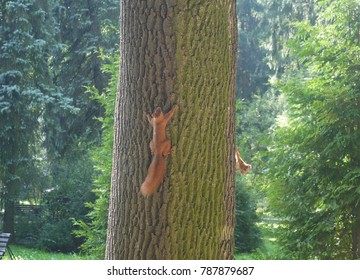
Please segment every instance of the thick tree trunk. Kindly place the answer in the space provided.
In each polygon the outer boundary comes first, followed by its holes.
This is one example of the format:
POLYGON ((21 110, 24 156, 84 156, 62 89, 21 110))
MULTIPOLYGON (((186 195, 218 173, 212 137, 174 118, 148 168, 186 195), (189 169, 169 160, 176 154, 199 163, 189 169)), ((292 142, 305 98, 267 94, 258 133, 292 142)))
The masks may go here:
POLYGON ((116 103, 112 182, 110 199, 106 259, 233 259, 233 243, 235 191, 235 73, 237 40, 235 8, 235 0, 155 1, 139 1, 121 0, 121 34, 120 47, 121 57, 119 91, 116 103), (142 183, 146 176, 151 159, 149 144, 152 137, 152 129, 143 112, 153 112, 156 107, 161 107, 165 113, 176 104, 176 112, 168 124, 167 135, 174 149, 173 154, 167 158, 166 177, 159 190, 152 197, 143 197, 139 192, 142 183))

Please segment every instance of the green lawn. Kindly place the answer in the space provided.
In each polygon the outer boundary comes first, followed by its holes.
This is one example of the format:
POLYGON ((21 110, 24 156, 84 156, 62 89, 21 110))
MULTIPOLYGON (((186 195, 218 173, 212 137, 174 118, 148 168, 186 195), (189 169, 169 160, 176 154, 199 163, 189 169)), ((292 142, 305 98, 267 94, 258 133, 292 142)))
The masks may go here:
POLYGON ((275 223, 261 222, 259 225, 262 233, 263 239, 263 246, 252 253, 237 254, 234 259, 241 260, 269 260, 282 259, 280 250, 279 246, 277 242, 277 235, 279 224, 275 223))
MULTIPOLYGON (((37 249, 29 248, 21 246, 15 245, 10 245, 10 248, 17 260, 84 260, 91 259, 91 257, 73 253, 66 254, 64 253, 57 253, 44 251, 37 249)), ((3 259, 5 260, 9 260, 10 258, 9 254, 7 253, 6 253, 3 259)))
MULTIPOLYGON (((259 225, 261 229, 262 234, 264 243, 262 247, 256 250, 256 252, 252 253, 239 254, 235 256, 235 259, 240 260, 268 260, 281 259, 281 255, 279 246, 277 242, 277 231, 279 224, 277 223, 271 223, 261 222, 259 225)), ((29 248, 21 246, 15 245, 10 245, 10 247, 15 256, 19 260, 86 260, 93 259, 92 257, 80 254, 72 253, 64 254, 66 253, 57 253, 44 251, 37 249, 29 248)), ((9 254, 5 254, 4 260, 9 260, 9 254)))

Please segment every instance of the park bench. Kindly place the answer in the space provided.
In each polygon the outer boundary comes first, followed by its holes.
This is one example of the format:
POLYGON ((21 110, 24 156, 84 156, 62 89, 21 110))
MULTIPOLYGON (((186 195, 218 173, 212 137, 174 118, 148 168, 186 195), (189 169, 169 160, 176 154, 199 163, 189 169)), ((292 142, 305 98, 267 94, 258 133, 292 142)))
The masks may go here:
POLYGON ((15 207, 15 214, 18 216, 41 216, 43 209, 44 208, 40 205, 32 205, 16 204, 15 207))
POLYGON ((6 250, 7 251, 11 259, 15 259, 15 257, 10 248, 8 245, 9 240, 11 235, 10 233, 0 233, 0 260, 2 259, 5 254, 6 250))

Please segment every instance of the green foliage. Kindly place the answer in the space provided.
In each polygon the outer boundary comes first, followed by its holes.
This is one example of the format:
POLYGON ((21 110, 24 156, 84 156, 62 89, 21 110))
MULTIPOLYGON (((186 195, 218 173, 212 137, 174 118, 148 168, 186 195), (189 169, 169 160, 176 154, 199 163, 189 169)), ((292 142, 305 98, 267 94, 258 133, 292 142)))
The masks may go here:
POLYGON ((71 252, 78 249, 79 243, 77 245, 74 239, 70 234, 73 228, 72 223, 70 220, 61 219, 61 220, 55 222, 49 223, 45 223, 42 227, 36 247, 40 248, 47 251, 62 252, 71 252))
POLYGON ((52 18, 43 16, 49 12, 47 4, 41 1, 31 0, 21 1, 2 1, 0 8, 0 61, 0 123, 1 129, 0 134, 1 198, 5 208, 4 228, 12 232, 14 224, 13 208, 22 189, 33 189, 37 191, 43 188, 34 182, 43 176, 37 155, 41 147, 40 137, 41 133, 41 122, 44 105, 48 102, 51 95, 54 90, 48 65, 50 54, 54 47, 52 24, 52 18), (30 179, 33 176, 35 179, 32 183, 30 179))
POLYGON ((82 220, 77 220, 75 224, 81 228, 75 232, 77 236, 87 238, 81 247, 86 253, 103 260, 105 251, 107 222, 112 165, 112 157, 114 113, 116 95, 118 79, 119 55, 109 57, 103 54, 102 59, 108 62, 103 65, 102 70, 111 76, 109 83, 104 93, 100 93, 94 88, 87 89, 92 92, 92 96, 101 104, 105 111, 104 117, 100 119, 102 126, 102 147, 92 151, 92 157, 95 167, 99 174, 95 178, 94 182, 97 187, 94 191, 97 197, 95 203, 86 203, 91 210, 87 215, 90 220, 89 224, 82 220))
POLYGON ((262 19, 262 28, 264 35, 263 44, 267 50, 267 57, 266 61, 273 73, 274 77, 270 78, 280 78, 286 69, 290 67, 293 62, 289 54, 289 50, 286 45, 287 41, 292 38, 294 31, 292 24, 295 21, 301 21, 305 20, 310 22, 314 22, 316 15, 314 8, 314 1, 312 0, 301 1, 283 0, 259 0, 265 8, 265 14, 262 19))
POLYGON ((255 94, 262 95, 270 88, 268 82, 279 78, 285 70, 293 63, 289 56, 289 50, 286 45, 287 41, 291 38, 294 32, 294 28, 291 23, 298 20, 307 20, 313 23, 316 17, 314 7, 314 1, 307 1, 277 0, 237 0, 239 38, 238 59, 238 74, 237 78, 238 90, 237 96, 249 101, 253 98, 255 94))
MULTIPOLYGON (((102 94, 110 76, 100 71, 103 61, 99 56, 100 51, 110 54, 115 50, 118 42, 117 30, 119 9, 119 2, 115 0, 66 1, 60 0, 43 1, 39 0, 22 0, 20 1, 2 1, 0 8, 0 126, 0 194, 1 210, 5 207, 5 213, 12 213, 16 201, 23 200, 44 204, 46 216, 41 219, 27 223, 19 218, 16 228, 20 240, 29 240, 28 236, 34 237, 31 242, 49 249, 69 251, 75 250, 82 240, 71 235, 74 228, 72 219, 82 219, 87 221, 85 216, 88 210, 83 203, 94 201, 92 177, 97 174, 89 157, 88 150, 93 149, 98 145, 102 131, 100 119, 103 113, 99 100, 92 99, 88 93, 86 87, 94 87, 102 94)), ((13 218, 4 224, 14 224, 13 218)))
POLYGON ((251 102, 237 103, 237 144, 241 155, 244 160, 252 165, 252 170, 245 176, 241 176, 237 178, 236 219, 237 221, 235 231, 235 244, 239 252, 251 252, 261 247, 261 240, 262 236, 256 223, 258 222, 260 217, 264 217, 265 210, 256 211, 258 207, 267 201, 262 189, 265 183, 262 175, 269 169, 267 163, 270 156, 268 151, 268 147, 271 142, 270 134, 276 121, 276 116, 284 110, 284 102, 281 97, 277 96, 276 92, 268 90, 263 96, 254 95, 251 102))
POLYGON ((252 100, 254 93, 265 92, 268 87, 267 83, 268 77, 271 72, 269 66, 265 63, 266 59, 266 50, 263 45, 262 42, 265 38, 261 22, 263 21, 265 10, 264 6, 258 0, 237 0, 238 32, 239 36, 238 43, 238 54, 237 77, 237 97, 247 100, 252 100))
POLYGON ((90 201, 94 201, 94 195, 92 192, 93 185, 92 184, 93 165, 91 160, 81 158, 73 158, 70 163, 63 164, 58 167, 57 176, 54 180, 57 187, 48 191, 43 195, 41 216, 16 216, 16 240, 18 244, 22 244, 31 247, 41 248, 49 251, 76 252, 83 241, 83 238, 78 238, 71 232, 76 228, 73 224, 73 219, 85 219, 88 210, 84 204, 90 201))
POLYGON ((82 240, 75 237, 72 232, 75 228, 73 225, 73 219, 84 219, 88 211, 85 205, 86 202, 94 201, 92 178, 94 173, 92 163, 90 159, 86 157, 78 157, 74 156, 67 162, 58 166, 57 175, 53 180, 54 189, 50 190, 44 195, 43 202, 45 210, 44 221, 44 225, 40 231, 40 238, 38 243, 40 247, 45 249, 65 252, 72 251, 76 251, 82 240))
POLYGON ((21 216, 17 216, 16 219, 15 232, 16 230, 16 243, 24 245, 33 247, 35 243, 36 244, 39 237, 40 230, 43 225, 43 220, 40 216, 30 215, 25 215, 21 216))
POLYGON ((273 151, 274 157, 271 163, 271 183, 269 193, 274 210, 286 219, 285 228, 281 236, 285 252, 292 258, 347 259, 355 257, 351 249, 355 241, 352 237, 356 230, 357 210, 360 204, 360 198, 357 194, 359 182, 359 129, 360 117, 358 104, 360 95, 359 70, 359 35, 353 30, 359 30, 359 21, 360 7, 357 1, 348 0, 344 1, 321 1, 319 8, 323 8, 314 26, 307 23, 296 24, 298 31, 294 40, 291 44, 297 59, 303 62, 301 69, 293 72, 283 79, 282 89, 286 95, 289 108, 287 119, 276 131, 276 143, 273 151))
POLYGON ((254 200, 253 196, 249 190, 248 191, 249 186, 244 186, 244 180, 237 180, 236 197, 236 215, 235 238, 235 243, 236 253, 254 252, 261 244, 261 236, 260 231, 256 224, 260 220, 256 213, 256 204, 254 200))
POLYGON ((102 62, 99 56, 101 51, 111 55, 118 42, 117 35, 119 2, 114 0, 102 1, 98 0, 84 1, 73 1, 57 0, 53 6, 53 14, 58 27, 57 40, 57 48, 54 52, 50 63, 53 74, 53 81, 65 96, 77 110, 73 111, 66 110, 62 107, 49 105, 45 109, 44 125, 45 135, 44 143, 50 163, 55 162, 72 153, 72 149, 76 149, 84 143, 96 143, 100 140, 101 130, 101 125, 97 118, 102 116, 102 110, 99 103, 91 98, 86 87, 95 87, 101 94, 108 82, 109 75, 101 72, 102 62))
POLYGON ((254 251, 249 253, 243 253, 235 255, 235 259, 240 260, 274 260, 287 259, 281 252, 278 242, 279 231, 282 227, 282 223, 278 221, 262 221, 257 224, 261 232, 262 242, 261 246, 254 251))
MULTIPOLYGON (((93 179, 102 170, 97 170, 93 167, 94 163, 90 158, 89 150, 97 150, 103 131, 101 123, 104 112, 101 99, 92 98, 89 89, 90 87, 100 95, 105 94, 105 85, 109 83, 110 74, 106 71, 100 71, 107 55, 112 54, 118 43, 118 18, 119 2, 114 0, 101 1, 95 0, 83 2, 79 1, 70 2, 58 0, 53 7, 54 17, 59 27, 58 48, 53 57, 51 63, 54 74, 54 81, 78 110, 69 111, 62 107, 50 105, 46 107, 44 123, 45 137, 44 145, 46 148, 52 180, 50 184, 51 190, 44 198, 44 202, 49 210, 46 222, 48 228, 42 232, 42 246, 53 249, 58 245, 60 250, 75 250, 85 240, 71 234, 75 227, 74 220, 81 220, 85 224, 90 219, 86 217, 88 209, 85 205, 93 205, 95 197, 93 179), (60 245, 56 233, 63 226, 67 228, 66 238, 66 243, 60 245), (52 241, 46 243, 46 239, 52 241)), ((96 234, 94 229, 91 234, 96 234)))
POLYGON ((312 3, 299 4, 292 1, 284 0, 279 1, 257 0, 248 1, 240 0, 237 1, 239 28, 239 46, 238 87, 240 92, 239 97, 245 98, 237 102, 237 144, 244 160, 252 164, 252 171, 242 180, 244 184, 251 187, 255 196, 259 215, 269 215, 267 206, 268 202, 264 189, 267 184, 264 176, 269 170, 269 160, 271 159, 272 133, 275 128, 277 118, 282 115, 286 107, 285 100, 278 90, 274 89, 273 85, 281 75, 289 62, 288 50, 285 43, 292 36, 293 28, 290 24, 293 19, 313 18, 313 8, 312 3))

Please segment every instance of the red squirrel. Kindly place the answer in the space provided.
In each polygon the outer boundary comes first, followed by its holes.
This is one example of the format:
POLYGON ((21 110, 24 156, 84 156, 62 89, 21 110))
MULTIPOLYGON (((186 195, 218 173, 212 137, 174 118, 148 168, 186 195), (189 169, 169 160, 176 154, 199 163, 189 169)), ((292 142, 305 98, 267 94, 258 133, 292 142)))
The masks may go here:
POLYGON ((236 162, 236 170, 240 171, 243 175, 247 175, 245 174, 253 167, 249 164, 248 164, 242 160, 242 158, 240 157, 238 149, 236 147, 236 152, 235 156, 236 162))
POLYGON ((165 116, 162 111, 158 106, 152 115, 147 115, 148 120, 153 128, 153 138, 150 143, 150 147, 153 158, 151 163, 148 169, 148 173, 142 185, 141 184, 140 192, 145 196, 149 196, 153 194, 157 190, 164 179, 165 175, 166 167, 166 157, 172 153, 172 149, 170 140, 166 138, 166 128, 167 124, 174 113, 176 107, 173 107, 165 116))

